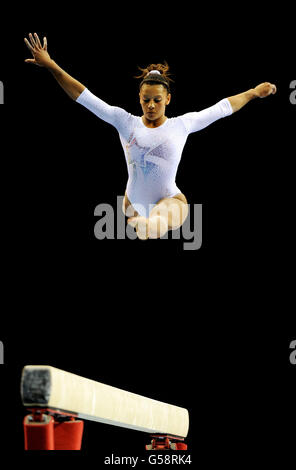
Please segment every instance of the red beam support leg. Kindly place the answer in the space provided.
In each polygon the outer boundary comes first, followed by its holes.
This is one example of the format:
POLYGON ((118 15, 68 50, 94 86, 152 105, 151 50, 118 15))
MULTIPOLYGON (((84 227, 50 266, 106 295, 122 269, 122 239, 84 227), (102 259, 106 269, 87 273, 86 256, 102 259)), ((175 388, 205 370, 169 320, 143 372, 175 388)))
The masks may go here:
POLYGON ((151 442, 152 443, 145 446, 146 450, 187 450, 187 446, 188 445, 183 442, 184 439, 173 436, 161 434, 157 434, 155 435, 151 435, 152 439, 151 442))
POLYGON ((82 441, 84 422, 80 420, 73 420, 61 422, 55 421, 54 426, 55 446, 55 450, 80 450, 82 441))
POLYGON ((55 446, 54 439, 54 417, 44 414, 40 416, 40 419, 34 419, 34 415, 29 415, 25 416, 23 423, 24 427, 24 444, 25 450, 54 450, 55 446))
POLYGON ((41 412, 43 411, 38 410, 29 415, 25 416, 23 423, 24 429, 24 446, 25 450, 80 450, 82 441, 84 422, 80 420, 76 420, 73 417, 55 416, 41 412))

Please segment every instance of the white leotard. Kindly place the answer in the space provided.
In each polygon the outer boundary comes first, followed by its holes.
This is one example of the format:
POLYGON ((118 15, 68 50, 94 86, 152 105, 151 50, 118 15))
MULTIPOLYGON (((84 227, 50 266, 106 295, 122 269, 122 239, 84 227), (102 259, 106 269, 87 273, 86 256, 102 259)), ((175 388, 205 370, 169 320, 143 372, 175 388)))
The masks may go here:
POLYGON ((150 211, 159 200, 166 197, 172 197, 181 192, 176 185, 175 181, 177 170, 185 143, 189 134, 200 130, 219 119, 229 115, 233 112, 230 102, 227 98, 204 110, 197 112, 192 112, 173 118, 167 118, 163 124, 155 128, 146 127, 141 117, 132 115, 121 108, 109 105, 94 95, 86 87, 76 101, 117 129, 125 155, 128 172, 127 194, 128 198, 137 212, 144 217, 148 217, 150 211))

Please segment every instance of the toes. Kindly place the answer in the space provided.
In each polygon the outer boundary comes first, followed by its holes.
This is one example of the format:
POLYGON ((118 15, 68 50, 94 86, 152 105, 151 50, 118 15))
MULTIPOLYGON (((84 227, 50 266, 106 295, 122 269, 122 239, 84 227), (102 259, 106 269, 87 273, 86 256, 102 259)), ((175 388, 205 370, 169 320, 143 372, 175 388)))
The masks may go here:
POLYGON ((137 234, 138 238, 142 240, 147 240, 148 238, 147 231, 146 227, 144 230, 138 229, 137 230, 137 234))
POLYGON ((136 228, 138 238, 142 240, 144 240, 148 239, 148 224, 147 219, 146 219, 143 217, 138 217, 137 224, 137 230, 136 228))
POLYGON ((129 225, 135 228, 136 227, 138 222, 137 221, 137 217, 132 217, 128 219, 127 222, 129 225))
POLYGON ((135 228, 137 233, 138 238, 144 240, 148 239, 148 234, 147 221, 148 220, 143 217, 137 217, 132 217, 127 220, 128 225, 135 228))

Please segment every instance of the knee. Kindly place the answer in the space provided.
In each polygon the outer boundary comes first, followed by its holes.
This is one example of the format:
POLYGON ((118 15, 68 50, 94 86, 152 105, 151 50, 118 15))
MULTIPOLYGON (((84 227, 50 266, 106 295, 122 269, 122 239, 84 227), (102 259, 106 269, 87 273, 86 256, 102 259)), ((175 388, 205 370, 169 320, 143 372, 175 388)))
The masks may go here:
POLYGON ((166 218, 168 222, 168 226, 169 230, 173 230, 179 228, 184 222, 188 215, 189 210, 188 209, 188 204, 183 202, 179 200, 169 199, 171 200, 161 202, 160 204, 153 209, 152 216, 156 216, 157 215, 166 218))
POLYGON ((172 229, 176 229, 182 226, 188 215, 189 210, 188 205, 188 204, 178 201, 177 205, 173 208, 170 213, 169 224, 170 225, 172 229))

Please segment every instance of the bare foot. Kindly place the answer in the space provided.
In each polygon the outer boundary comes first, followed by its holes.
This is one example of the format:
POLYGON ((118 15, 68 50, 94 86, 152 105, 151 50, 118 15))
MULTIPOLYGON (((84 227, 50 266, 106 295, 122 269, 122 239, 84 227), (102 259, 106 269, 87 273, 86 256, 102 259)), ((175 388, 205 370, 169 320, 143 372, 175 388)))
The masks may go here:
POLYGON ((135 217, 132 217, 127 220, 127 223, 136 229, 137 234, 139 239, 145 240, 149 238, 154 239, 160 238, 166 234, 168 230, 168 221, 163 217, 158 215, 148 218, 139 216, 135 217))
POLYGON ((147 218, 140 216, 136 216, 138 217, 132 217, 127 220, 127 223, 131 226, 135 228, 137 233, 138 238, 144 240, 148 239, 148 223, 149 219, 145 219, 147 218))

